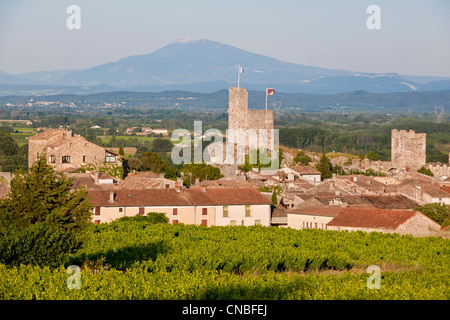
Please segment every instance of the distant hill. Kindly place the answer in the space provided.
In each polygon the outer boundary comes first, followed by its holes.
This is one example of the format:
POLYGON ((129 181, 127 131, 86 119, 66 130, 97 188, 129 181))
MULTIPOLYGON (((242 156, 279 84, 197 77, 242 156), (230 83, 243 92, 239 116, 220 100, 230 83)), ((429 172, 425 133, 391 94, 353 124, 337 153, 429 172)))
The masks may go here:
MULTIPOLYGON (((272 109, 271 101, 281 101, 280 113, 294 109, 303 112, 341 111, 343 106, 345 112, 370 112, 395 113, 418 112, 434 112, 434 106, 442 106, 448 110, 450 106, 450 90, 421 92, 393 93, 372 93, 360 90, 351 92, 330 95, 301 93, 277 93, 269 99, 269 108, 272 109)), ((160 92, 140 92, 120 91, 105 93, 83 94, 60 94, 48 96, 6 96, 0 97, 0 106, 10 103, 25 105, 31 98, 35 101, 57 101, 69 104, 73 102, 81 109, 86 108, 92 109, 107 104, 115 103, 127 108, 145 107, 164 108, 215 110, 221 110, 226 111, 228 107, 228 90, 224 89, 208 94, 183 91, 179 90, 160 92), (123 106, 122 102, 127 102, 123 106)), ((265 105, 265 92, 249 90, 249 108, 254 109, 263 109, 265 105)))
MULTIPOLYGON (((376 93, 450 90, 450 78, 423 76, 405 76, 394 73, 377 74, 324 68, 283 62, 269 57, 247 51, 226 44, 204 39, 202 40, 180 41, 169 44, 151 53, 126 57, 117 61, 100 65, 84 70, 61 70, 33 72, 15 75, 0 72, 0 84, 69 86, 74 88, 68 90, 77 91, 76 87, 92 87, 116 90, 161 92, 171 90, 183 90, 208 93, 236 85, 238 64, 244 66, 244 72, 241 76, 241 84, 251 90, 262 90, 266 87, 271 87, 281 92, 292 93, 300 92, 305 93, 334 94, 359 90, 376 93)), ((61 87, 44 94, 60 93, 61 87)), ((8 94, 17 94, 9 90, 8 94)))

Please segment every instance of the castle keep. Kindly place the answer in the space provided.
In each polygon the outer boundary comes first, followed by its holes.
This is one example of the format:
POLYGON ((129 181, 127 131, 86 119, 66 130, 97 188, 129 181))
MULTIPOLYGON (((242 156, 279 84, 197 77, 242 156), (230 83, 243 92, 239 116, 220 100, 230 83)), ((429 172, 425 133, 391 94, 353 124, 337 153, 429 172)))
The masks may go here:
MULTIPOLYGON (((229 92, 228 126, 229 131, 236 131, 239 129, 244 129, 248 134, 251 130, 255 130, 257 138, 264 140, 260 133, 265 132, 269 143, 274 126, 273 111, 267 110, 248 110, 248 91, 243 88, 230 87, 229 92)), ((257 148, 257 141, 252 141, 247 135, 245 143, 251 148, 257 148)), ((271 144, 267 144, 268 147, 271 144)))
POLYGON ((391 160, 392 166, 398 169, 403 169, 416 170, 425 165, 426 161, 426 133, 415 133, 413 130, 409 131, 392 129, 391 134, 391 160))

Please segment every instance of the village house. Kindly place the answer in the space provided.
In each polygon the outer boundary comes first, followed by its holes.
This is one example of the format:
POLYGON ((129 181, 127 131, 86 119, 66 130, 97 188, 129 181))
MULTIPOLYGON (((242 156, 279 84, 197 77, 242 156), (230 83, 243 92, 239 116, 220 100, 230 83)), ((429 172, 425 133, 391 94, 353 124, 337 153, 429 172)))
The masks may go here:
POLYGON ((320 206, 342 206, 346 207, 351 206, 366 207, 384 209, 413 209, 421 205, 419 203, 403 195, 389 195, 383 196, 375 195, 332 195, 310 194, 297 194, 296 197, 296 206, 293 208, 304 208, 320 206))
POLYGON ((343 230, 354 231, 374 232, 408 234, 415 236, 436 236, 441 234, 441 226, 420 212, 409 210, 381 209, 359 208, 346 208, 330 221, 327 225, 328 230, 332 230, 343 231, 343 230))
POLYGON ((321 182, 321 173, 317 170, 314 168, 310 166, 290 166, 292 167, 288 167, 280 168, 279 171, 284 173, 288 176, 286 178, 287 182, 296 180, 299 178, 306 180, 310 182, 314 185, 315 185, 321 182))
POLYGON ((271 202, 254 189, 207 188, 193 189, 146 189, 142 190, 134 189, 117 189, 106 190, 88 190, 88 197, 94 206, 93 219, 94 223, 110 222, 124 216, 144 215, 150 212, 157 212, 164 213, 169 219, 169 223, 176 224, 176 223, 193 224, 208 226, 218 225, 222 226, 231 225, 242 225, 246 226, 257 225, 269 226, 271 221, 271 202))
POLYGON ((450 194, 449 194, 443 190, 437 185, 430 183, 424 182, 423 180, 411 179, 401 183, 398 187, 398 192, 422 204, 430 203, 434 203, 445 204, 450 205, 450 194))
POLYGON ((72 131, 63 129, 50 129, 28 138, 29 142, 28 163, 30 168, 41 154, 46 154, 48 164, 54 166, 57 171, 62 171, 79 168, 84 165, 92 164, 99 167, 105 164, 117 164, 121 165, 118 154, 97 145, 88 141, 84 138, 78 135, 72 133, 72 131))

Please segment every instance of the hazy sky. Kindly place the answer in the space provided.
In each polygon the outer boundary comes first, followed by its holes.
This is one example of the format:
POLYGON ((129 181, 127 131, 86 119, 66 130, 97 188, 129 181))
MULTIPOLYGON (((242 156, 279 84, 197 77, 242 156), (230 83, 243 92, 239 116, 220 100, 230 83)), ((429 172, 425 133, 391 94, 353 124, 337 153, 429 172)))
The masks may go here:
POLYGON ((198 39, 208 39, 221 42, 283 61, 322 67, 368 72, 392 72, 411 75, 450 76, 450 0, 395 0, 383 1, 347 0, 311 1, 289 0, 191 0, 137 1, 70 0, 0 0, 0 70, 13 74, 31 71, 65 69, 84 69, 132 55, 150 53, 175 40, 189 36, 198 39), (74 4, 81 8, 81 30, 70 30, 66 27, 67 7, 74 4), (369 30, 366 26, 367 15, 366 10, 369 5, 378 5, 381 10, 381 30, 369 30))

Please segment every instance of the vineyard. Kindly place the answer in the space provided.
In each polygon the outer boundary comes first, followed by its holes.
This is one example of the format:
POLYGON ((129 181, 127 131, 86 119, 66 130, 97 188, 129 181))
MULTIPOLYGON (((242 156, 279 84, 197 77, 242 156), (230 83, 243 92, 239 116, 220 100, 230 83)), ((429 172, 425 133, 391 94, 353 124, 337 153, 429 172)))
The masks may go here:
POLYGON ((82 248, 72 255, 66 265, 55 268, 22 265, 17 267, 0 265, 0 299, 271 299, 450 299, 450 240, 439 238, 418 238, 389 234, 355 232, 351 233, 319 230, 299 230, 256 226, 205 227, 190 225, 171 225, 164 223, 152 223, 141 217, 137 219, 118 220, 109 224, 90 225, 87 240, 82 248), (69 289, 66 284, 70 274, 65 271, 69 265, 81 266, 80 289, 69 289), (381 272, 381 289, 369 289, 366 282, 370 275, 366 270, 369 265, 377 265, 381 272))

